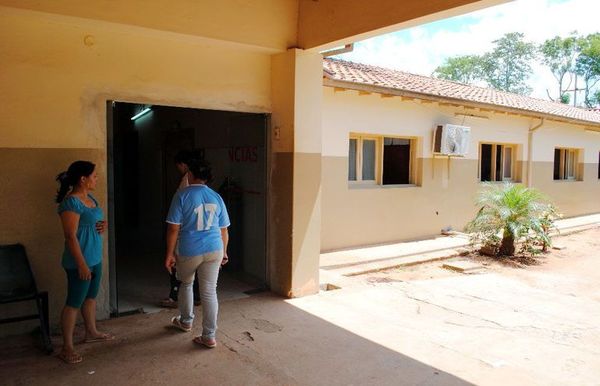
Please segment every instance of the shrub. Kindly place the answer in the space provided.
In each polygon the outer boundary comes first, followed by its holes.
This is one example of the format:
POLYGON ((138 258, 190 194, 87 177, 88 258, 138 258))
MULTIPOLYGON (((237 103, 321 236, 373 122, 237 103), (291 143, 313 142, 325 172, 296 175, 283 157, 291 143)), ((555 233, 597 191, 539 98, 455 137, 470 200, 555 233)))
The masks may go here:
POLYGON ((537 254, 551 245, 550 232, 555 229, 554 222, 559 216, 555 208, 541 193, 534 189, 510 183, 499 184, 485 183, 477 198, 477 204, 480 208, 474 219, 467 224, 465 230, 471 234, 472 243, 480 243, 488 250, 494 250, 498 256, 514 256, 517 241, 522 241, 520 251, 522 253, 537 254))

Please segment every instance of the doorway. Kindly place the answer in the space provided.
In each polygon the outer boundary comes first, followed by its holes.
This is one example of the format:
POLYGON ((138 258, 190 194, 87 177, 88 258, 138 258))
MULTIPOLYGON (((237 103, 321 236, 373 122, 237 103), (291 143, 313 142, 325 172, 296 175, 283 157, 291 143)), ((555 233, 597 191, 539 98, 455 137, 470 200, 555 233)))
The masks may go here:
POLYGON ((231 260, 223 269, 219 279, 218 292, 221 300, 238 298, 267 287, 267 247, 266 233, 267 204, 267 128, 270 117, 266 114, 246 113, 138 104, 110 101, 108 105, 108 129, 109 219, 112 225, 109 240, 111 311, 116 315, 141 310, 148 312, 158 310, 158 302, 169 295, 169 278, 164 267, 166 217, 172 197, 179 185, 181 177, 174 164, 174 156, 181 150, 193 151, 206 159, 212 166, 214 179, 208 186, 223 196, 231 221, 228 253, 231 260))

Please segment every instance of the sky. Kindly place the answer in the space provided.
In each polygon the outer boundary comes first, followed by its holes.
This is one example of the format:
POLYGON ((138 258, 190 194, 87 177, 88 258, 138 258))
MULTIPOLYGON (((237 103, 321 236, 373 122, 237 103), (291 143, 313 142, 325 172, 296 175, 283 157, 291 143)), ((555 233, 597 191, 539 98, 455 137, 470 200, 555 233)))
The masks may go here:
MULTIPOLYGON (((355 43, 353 52, 337 56, 341 59, 391 68, 428 76, 449 57, 472 54, 480 55, 493 49, 493 41, 510 32, 521 32, 525 34, 525 39, 538 44, 557 35, 565 37, 575 30, 582 35, 600 32, 600 0, 517 0, 471 13, 403 30, 355 43)), ((533 89, 531 96, 548 100, 546 88, 554 98, 558 92, 558 84, 549 69, 537 63, 533 63, 533 74, 528 83, 533 89)))

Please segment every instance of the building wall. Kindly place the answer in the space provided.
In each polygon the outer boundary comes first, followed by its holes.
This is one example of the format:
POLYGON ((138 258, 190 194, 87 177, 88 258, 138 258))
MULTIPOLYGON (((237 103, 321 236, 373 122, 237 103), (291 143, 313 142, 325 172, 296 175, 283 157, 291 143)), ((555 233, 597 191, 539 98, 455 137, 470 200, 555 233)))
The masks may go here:
POLYGON ((600 147, 600 133, 586 131, 584 127, 558 123, 547 123, 533 134, 533 159, 532 184, 548 195, 564 215, 568 217, 591 213, 600 212, 600 180, 598 174, 600 147), (557 147, 579 149, 579 164, 580 181, 553 181, 554 149, 557 147))
MULTIPOLYGON (((269 112, 271 108, 271 51, 204 38, 197 38, 136 27, 10 8, 0 6, 0 90, 0 197, 0 244, 21 242, 26 246, 40 289, 50 291, 51 321, 55 323, 64 301, 66 281, 60 265, 63 237, 53 198, 57 186, 53 178, 74 160, 89 159, 97 164, 100 178, 95 194, 104 209, 107 203, 106 163, 107 159, 107 132, 106 101, 111 100, 245 112, 269 112)), ((108 274, 103 279, 98 311, 101 318, 108 316, 108 274)))
MULTIPOLYGON (((527 167, 528 133, 540 120, 520 116, 468 110, 459 107, 441 106, 437 103, 423 103, 398 97, 384 98, 377 94, 360 95, 355 91, 336 91, 330 87, 323 87, 322 227, 322 251, 356 246, 383 243, 426 237, 440 233, 441 229, 449 226, 460 231, 476 212, 474 201, 481 184, 478 177, 479 161, 479 143, 486 142, 516 144, 516 173, 521 182, 526 182, 527 167), (360 133, 416 137, 416 186, 391 187, 375 186, 348 186, 348 141, 350 133, 360 133), (435 125, 445 123, 464 125, 472 128, 469 153, 463 158, 432 157, 432 133, 435 125), (458 111, 489 117, 487 119, 455 115, 458 111)), ((598 155, 600 148, 600 135, 584 131, 584 127, 546 121, 544 126, 535 132, 533 138, 533 184, 549 196, 566 216, 600 212, 600 182, 597 177, 598 155), (552 180, 554 146, 568 146, 584 149, 585 181, 561 182, 552 180)))

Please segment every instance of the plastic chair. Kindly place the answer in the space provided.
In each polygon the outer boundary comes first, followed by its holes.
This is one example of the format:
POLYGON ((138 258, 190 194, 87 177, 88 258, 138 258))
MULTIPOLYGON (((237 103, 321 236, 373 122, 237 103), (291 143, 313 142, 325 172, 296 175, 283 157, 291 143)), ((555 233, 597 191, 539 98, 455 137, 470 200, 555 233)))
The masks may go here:
POLYGON ((4 304, 35 300, 37 307, 37 314, 33 314, 3 319, 0 319, 0 324, 17 322, 35 319, 39 319, 40 323, 44 349, 49 354, 53 352, 53 347, 50 338, 49 330, 48 307, 48 292, 39 292, 34 278, 24 246, 20 244, 13 244, 11 245, 0 245, 0 304, 4 304))

